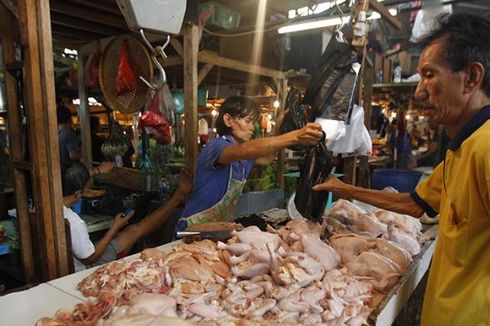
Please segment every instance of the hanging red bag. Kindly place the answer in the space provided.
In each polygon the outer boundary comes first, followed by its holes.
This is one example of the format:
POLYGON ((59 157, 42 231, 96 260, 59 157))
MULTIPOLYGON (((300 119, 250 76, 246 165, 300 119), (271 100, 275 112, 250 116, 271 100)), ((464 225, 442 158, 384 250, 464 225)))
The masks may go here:
POLYGON ((126 93, 136 91, 136 78, 132 68, 130 64, 129 59, 127 53, 127 40, 123 40, 121 43, 121 51, 120 62, 118 68, 116 79, 116 91, 118 96, 122 95, 126 93))
POLYGON ((143 114, 139 119, 139 124, 141 128, 145 127, 148 132, 153 135, 158 142, 162 144, 167 144, 171 142, 172 137, 171 128, 169 123, 163 115, 159 107, 160 103, 160 93, 156 92, 152 98, 150 103, 143 114))
POLYGON ((100 41, 101 40, 97 40, 96 47, 96 51, 93 56, 87 68, 85 75, 84 83, 87 88, 90 89, 100 88, 99 81, 99 63, 101 54, 100 41))

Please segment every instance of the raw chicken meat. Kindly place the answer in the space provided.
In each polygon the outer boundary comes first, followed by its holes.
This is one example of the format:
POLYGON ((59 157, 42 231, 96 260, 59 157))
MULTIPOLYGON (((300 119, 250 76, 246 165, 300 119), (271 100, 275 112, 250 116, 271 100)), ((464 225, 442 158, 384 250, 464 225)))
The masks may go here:
POLYGON ((403 248, 397 244, 391 241, 382 238, 378 238, 376 241, 376 252, 396 263, 402 271, 405 271, 412 262, 412 258, 409 252, 408 252, 403 248))
POLYGON ((376 247, 376 239, 368 237, 356 235, 357 234, 342 234, 338 235, 335 235, 329 238, 332 247, 340 254, 343 264, 349 263, 355 261, 360 253, 376 247))
POLYGON ((416 239, 421 236, 421 232, 422 226, 420 220, 411 216, 407 215, 398 214, 394 212, 383 210, 376 210, 375 213, 379 220, 383 223, 387 225, 390 223, 394 223, 397 228, 412 236, 415 240, 416 239))
POLYGON ((315 259, 324 267, 326 271, 330 271, 339 265, 340 261, 340 256, 332 247, 321 241, 320 237, 315 234, 302 234, 301 241, 305 253, 311 257, 315 259))
POLYGON ((413 256, 418 254, 421 249, 419 242, 411 236, 397 229, 393 223, 388 224, 388 238, 399 245, 407 251, 413 256))
POLYGON ((131 306, 127 310, 127 314, 146 314, 158 316, 173 317, 177 317, 176 308, 176 300, 170 296, 159 294, 144 293, 137 296, 133 298, 131 302, 131 306))
POLYGON ((385 257, 377 253, 369 251, 361 253, 355 261, 346 265, 351 272, 355 275, 362 276, 369 276, 374 278, 374 282, 372 282, 375 288, 380 291, 386 291, 396 283, 400 275, 401 269, 396 263, 385 257))
MULTIPOLYGON (((367 232, 376 237, 383 234, 387 231, 386 225, 380 222, 373 213, 365 211, 348 201, 342 199, 337 201, 327 214, 327 218, 332 218, 344 225, 346 229, 356 233, 363 232, 367 232)), ((339 229, 343 229, 335 224, 333 226, 339 229)), ((334 222, 329 222, 333 225, 334 222)), ((339 233, 345 233, 344 231, 339 233)))

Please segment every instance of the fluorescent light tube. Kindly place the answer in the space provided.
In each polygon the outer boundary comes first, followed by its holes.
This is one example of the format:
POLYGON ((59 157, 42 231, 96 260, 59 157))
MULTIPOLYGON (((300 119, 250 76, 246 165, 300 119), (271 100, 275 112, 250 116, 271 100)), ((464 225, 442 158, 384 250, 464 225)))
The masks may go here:
POLYGON ((346 15, 341 18, 339 17, 332 17, 324 19, 318 20, 301 22, 288 25, 279 28, 277 33, 282 34, 307 30, 339 25, 344 23, 348 23, 351 17, 346 15))

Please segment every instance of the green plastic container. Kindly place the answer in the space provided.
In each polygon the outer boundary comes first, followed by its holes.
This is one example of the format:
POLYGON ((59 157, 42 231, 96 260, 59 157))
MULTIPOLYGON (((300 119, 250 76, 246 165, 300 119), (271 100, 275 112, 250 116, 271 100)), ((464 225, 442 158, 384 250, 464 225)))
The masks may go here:
POLYGON ((239 27, 241 17, 240 13, 220 3, 213 1, 208 1, 200 5, 200 12, 206 11, 212 7, 212 13, 206 24, 206 27, 209 27, 221 29, 231 29, 239 27))
MULTIPOLYGON (((180 114, 184 113, 184 95, 183 91, 179 90, 171 91, 175 106, 175 112, 176 114, 180 114)), ((207 102, 207 98, 208 92, 206 88, 199 88, 198 91, 198 106, 201 107, 205 107, 207 102)))

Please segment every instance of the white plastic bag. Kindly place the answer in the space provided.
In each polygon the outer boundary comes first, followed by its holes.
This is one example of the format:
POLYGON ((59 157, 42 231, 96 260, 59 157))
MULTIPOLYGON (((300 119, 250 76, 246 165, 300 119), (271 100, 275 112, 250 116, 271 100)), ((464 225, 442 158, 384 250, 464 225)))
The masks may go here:
POLYGON ((435 26, 438 16, 444 13, 452 13, 452 4, 443 5, 442 0, 425 0, 422 5, 422 9, 417 12, 417 13, 412 31, 412 35, 410 39, 411 42, 416 43, 423 39, 435 26))
POLYGON ((372 145, 371 139, 368 131, 364 124, 364 112, 363 108, 357 105, 354 105, 351 117, 351 123, 348 125, 343 121, 318 118, 314 121, 321 125, 323 130, 326 134, 326 144, 328 149, 334 152, 334 154, 341 154, 354 153, 362 155, 368 155, 371 153, 372 145))

